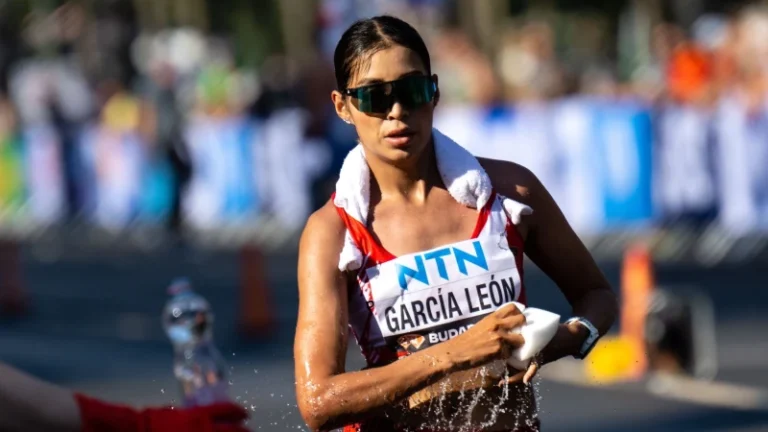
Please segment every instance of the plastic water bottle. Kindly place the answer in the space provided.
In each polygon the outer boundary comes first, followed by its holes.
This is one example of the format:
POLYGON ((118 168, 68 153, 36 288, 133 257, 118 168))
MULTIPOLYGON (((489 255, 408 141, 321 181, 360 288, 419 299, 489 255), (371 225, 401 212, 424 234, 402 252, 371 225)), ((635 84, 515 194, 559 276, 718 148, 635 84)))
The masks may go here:
POLYGON ((164 328, 174 348, 174 374, 180 383, 184 407, 196 406, 209 405, 213 403, 229 401, 227 393, 226 366, 220 353, 213 343, 212 328, 214 318, 208 303, 204 298, 194 292, 188 280, 182 278, 174 281, 167 290, 171 297, 164 309, 162 320, 164 328))

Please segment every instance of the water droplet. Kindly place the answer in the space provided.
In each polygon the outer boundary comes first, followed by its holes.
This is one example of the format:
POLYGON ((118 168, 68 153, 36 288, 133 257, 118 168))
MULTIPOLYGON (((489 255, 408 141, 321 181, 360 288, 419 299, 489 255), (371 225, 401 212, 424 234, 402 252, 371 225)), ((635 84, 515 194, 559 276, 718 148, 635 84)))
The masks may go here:
POLYGON ((164 389, 162 389, 160 390, 163 395, 165 393, 164 389))

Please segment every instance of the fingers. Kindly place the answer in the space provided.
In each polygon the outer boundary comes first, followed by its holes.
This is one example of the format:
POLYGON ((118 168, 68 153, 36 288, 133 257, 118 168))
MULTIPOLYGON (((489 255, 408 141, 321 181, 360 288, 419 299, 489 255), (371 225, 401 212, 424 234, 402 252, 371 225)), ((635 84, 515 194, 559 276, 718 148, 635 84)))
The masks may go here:
POLYGON ((525 339, 521 334, 508 332, 508 331, 503 330, 499 332, 499 333, 509 347, 513 348, 513 349, 521 347, 525 343, 525 339))
POLYGON ((504 318, 510 316, 519 315, 523 315, 514 303, 511 303, 504 306, 496 311, 497 316, 504 318))
POLYGON ((521 315, 514 315, 506 317, 502 319, 498 322, 500 328, 509 331, 513 330, 522 326, 526 323, 526 319, 524 315, 520 314, 521 315))
POLYGON ((535 360, 530 363, 530 364, 527 370, 525 371, 523 379, 523 383, 526 384, 526 385, 530 383, 538 371, 539 369, 539 365, 535 360))
POLYGON ((501 386, 507 384, 513 384, 521 382, 526 385, 530 384, 538 371, 540 369, 540 365, 536 361, 532 361, 527 369, 523 371, 518 371, 514 369, 510 369, 511 372, 515 372, 514 374, 504 379, 500 380, 498 385, 501 386))
POLYGON ((515 384, 523 381, 524 377, 527 372, 528 371, 518 371, 518 372, 514 374, 511 376, 501 379, 498 384, 499 386, 503 386, 509 384, 515 384))

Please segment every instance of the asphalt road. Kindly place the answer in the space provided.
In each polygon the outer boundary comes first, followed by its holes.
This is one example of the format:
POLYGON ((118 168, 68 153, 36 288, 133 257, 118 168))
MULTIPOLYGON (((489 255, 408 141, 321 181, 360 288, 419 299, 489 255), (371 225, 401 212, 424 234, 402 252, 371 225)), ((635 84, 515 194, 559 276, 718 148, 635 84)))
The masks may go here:
MULTIPOLYGON (((178 392, 171 373, 171 351, 160 326, 160 312, 165 300, 165 286, 174 276, 189 276, 199 291, 210 300, 216 313, 216 339, 231 368, 231 396, 252 410, 252 430, 306 430, 297 412, 293 391, 292 338, 296 315, 295 256, 289 253, 268 258, 276 329, 270 337, 259 340, 240 339, 236 332, 236 312, 238 281, 237 257, 231 253, 209 253, 171 248, 151 253, 129 253, 114 250, 84 251, 74 248, 61 249, 55 254, 50 250, 28 248, 25 253, 25 275, 32 297, 32 312, 20 320, 0 319, 0 359, 53 382, 113 400, 142 405, 175 403, 178 392)), ((728 402, 751 394, 759 399, 768 393, 768 308, 768 273, 758 265, 708 268, 678 265, 657 267, 657 282, 673 290, 692 285, 708 294, 715 303, 720 366, 717 381, 735 385, 733 396, 723 390, 713 389, 725 403, 695 401, 704 391, 680 387, 675 398, 653 394, 644 383, 603 387, 590 387, 560 379, 542 379, 537 383, 544 431, 768 431, 768 410, 745 406, 734 408, 728 402)), ((567 315, 567 305, 557 289, 534 268, 525 270, 530 304, 567 315)), ((611 282, 618 282, 618 265, 606 263, 603 267, 611 282)), ((353 345, 348 362, 352 368, 362 362, 353 345)))

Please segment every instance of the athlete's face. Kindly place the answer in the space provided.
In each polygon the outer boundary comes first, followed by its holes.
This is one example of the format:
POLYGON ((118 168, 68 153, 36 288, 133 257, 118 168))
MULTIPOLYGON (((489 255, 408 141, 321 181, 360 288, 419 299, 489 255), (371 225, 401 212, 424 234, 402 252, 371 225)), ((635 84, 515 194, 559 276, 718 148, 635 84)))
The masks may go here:
POLYGON ((428 76, 425 66, 415 52, 402 46, 398 45, 376 52, 360 66, 350 79, 347 88, 353 90, 354 95, 346 95, 336 91, 332 95, 337 113, 343 120, 354 125, 360 140, 369 155, 375 156, 389 163, 398 164, 417 158, 427 146, 431 138, 433 115, 437 96, 423 104, 424 99, 419 92, 426 85, 436 85, 438 77, 432 76, 433 81, 425 80, 428 76), (383 82, 384 86, 366 87, 383 82), (354 89, 366 89, 355 93, 354 89), (385 84, 395 81, 394 86, 385 84))

